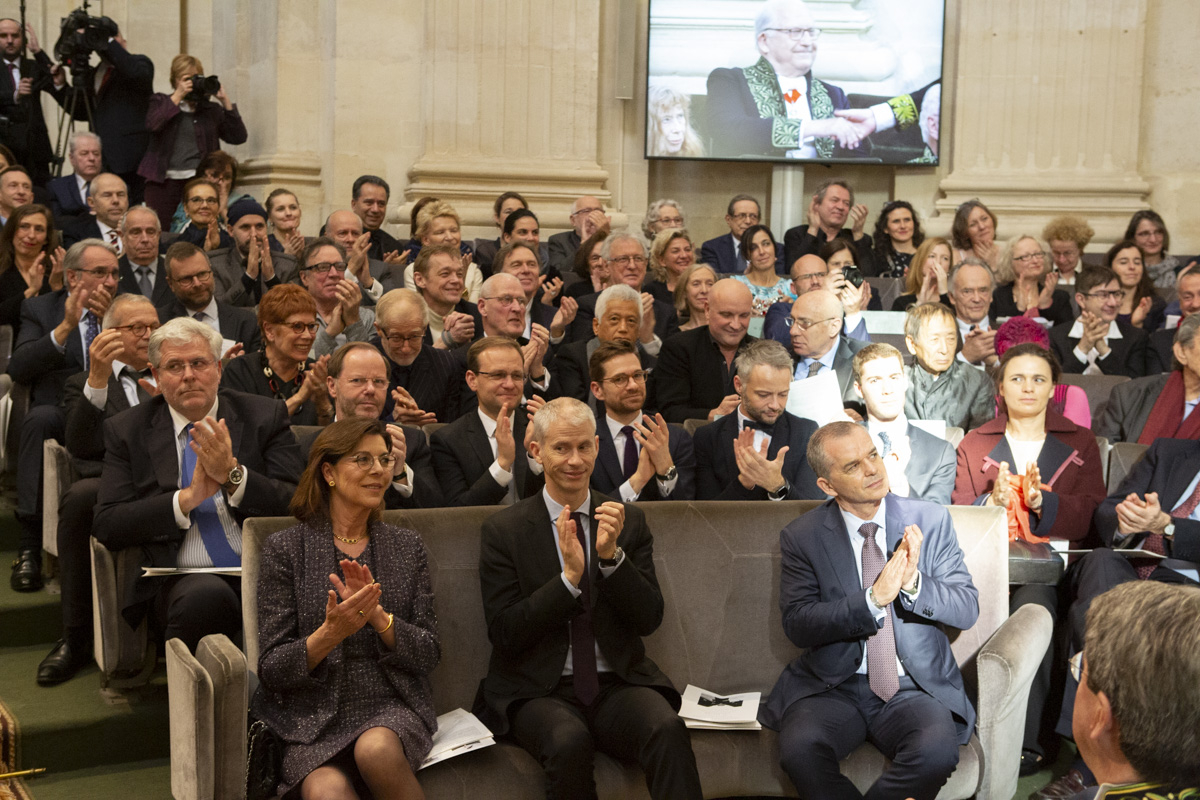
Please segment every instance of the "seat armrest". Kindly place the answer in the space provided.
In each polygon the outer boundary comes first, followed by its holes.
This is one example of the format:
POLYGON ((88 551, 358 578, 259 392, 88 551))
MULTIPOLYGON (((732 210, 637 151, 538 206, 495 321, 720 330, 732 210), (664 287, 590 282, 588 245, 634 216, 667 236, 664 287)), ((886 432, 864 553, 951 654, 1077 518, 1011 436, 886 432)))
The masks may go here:
POLYGON ((245 656, 225 634, 211 634, 200 640, 195 657, 209 674, 213 691, 213 775, 215 800, 240 800, 245 794, 246 784, 247 742, 248 676, 245 656))
POLYGON ((177 800, 206 800, 213 797, 214 767, 214 731, 213 685, 208 673, 179 638, 174 638, 166 643, 166 656, 168 681, 172 795, 177 800))

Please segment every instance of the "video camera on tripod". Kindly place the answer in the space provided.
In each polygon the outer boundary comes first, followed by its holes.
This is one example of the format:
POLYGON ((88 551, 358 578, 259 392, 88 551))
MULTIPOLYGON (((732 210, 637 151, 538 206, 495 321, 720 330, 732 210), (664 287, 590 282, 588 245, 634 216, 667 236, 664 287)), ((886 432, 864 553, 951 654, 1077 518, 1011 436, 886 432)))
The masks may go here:
POLYGON ((87 13, 88 2, 84 2, 82 7, 75 9, 62 21, 60 37, 54 48, 55 57, 60 63, 69 68, 73 76, 81 74, 89 68, 89 61, 92 53, 105 47, 109 39, 117 35, 119 26, 108 16, 93 17, 87 13))

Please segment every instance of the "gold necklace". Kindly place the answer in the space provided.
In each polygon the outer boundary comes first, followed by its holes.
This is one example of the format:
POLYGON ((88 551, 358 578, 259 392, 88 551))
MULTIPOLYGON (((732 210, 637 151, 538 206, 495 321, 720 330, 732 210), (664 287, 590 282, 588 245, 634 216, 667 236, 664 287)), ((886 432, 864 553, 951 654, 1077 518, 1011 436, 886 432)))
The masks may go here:
POLYGON ((364 538, 366 538, 366 535, 361 536, 354 538, 348 538, 342 537, 334 533, 335 538, 344 543, 352 545, 357 543, 364 538))

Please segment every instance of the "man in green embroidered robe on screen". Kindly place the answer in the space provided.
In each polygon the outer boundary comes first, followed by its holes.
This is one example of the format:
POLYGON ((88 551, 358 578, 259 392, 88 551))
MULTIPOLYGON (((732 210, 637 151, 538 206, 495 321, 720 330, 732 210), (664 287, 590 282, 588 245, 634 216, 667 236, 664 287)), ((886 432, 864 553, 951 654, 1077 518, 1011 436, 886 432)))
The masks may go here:
POLYGON ((844 90, 811 76, 821 31, 803 0, 767 0, 755 20, 755 39, 760 58, 752 67, 714 69, 707 81, 708 134, 711 138, 714 157, 764 156, 778 158, 817 159, 870 157, 870 133, 915 125, 920 96, 903 95, 865 109, 851 109, 844 90))

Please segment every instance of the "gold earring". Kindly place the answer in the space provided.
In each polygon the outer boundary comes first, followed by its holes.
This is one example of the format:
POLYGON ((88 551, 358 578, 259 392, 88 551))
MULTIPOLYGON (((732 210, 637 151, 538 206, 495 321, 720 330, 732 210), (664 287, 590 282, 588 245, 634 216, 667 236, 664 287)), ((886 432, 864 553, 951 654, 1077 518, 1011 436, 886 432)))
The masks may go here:
POLYGON ((332 487, 336 484, 335 483, 333 480, 329 480, 328 483, 329 486, 332 487))

